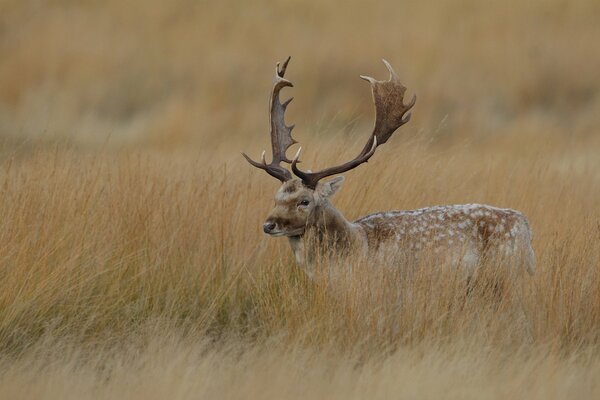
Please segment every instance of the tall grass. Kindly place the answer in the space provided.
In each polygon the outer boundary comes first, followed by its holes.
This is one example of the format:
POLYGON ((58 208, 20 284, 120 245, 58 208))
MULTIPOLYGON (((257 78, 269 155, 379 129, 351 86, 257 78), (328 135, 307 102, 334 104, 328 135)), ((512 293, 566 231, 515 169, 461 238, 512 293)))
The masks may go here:
MULTIPOLYGON (((441 271, 432 265, 407 278, 400 265, 390 271, 363 264, 348 280, 310 282, 294 264, 285 239, 268 239, 258 232, 277 182, 265 174, 251 170, 240 157, 230 163, 207 166, 203 159, 127 152, 87 154, 62 147, 14 156, 3 163, 1 209, 0 343, 4 361, 5 393, 30 393, 61 383, 78 389, 68 395, 111 393, 135 397, 163 382, 168 391, 182 384, 180 397, 196 397, 190 390, 210 391, 215 384, 226 398, 244 394, 226 384, 226 376, 257 375, 254 390, 279 392, 285 383, 320 387, 324 397, 338 384, 342 398, 352 381, 357 394, 381 384, 386 394, 396 373, 413 383, 406 390, 421 390, 416 382, 442 374, 435 386, 418 393, 444 394, 460 373, 468 382, 455 395, 474 393, 489 383, 503 397, 503 383, 510 381, 514 391, 531 378, 532 397, 548 395, 539 374, 566 380, 552 393, 590 393, 598 389, 590 381, 598 366, 600 335, 600 231, 598 226, 600 189, 597 159, 582 160, 563 142, 552 143, 542 152, 533 146, 519 155, 506 142, 493 148, 466 145, 439 152, 427 145, 407 142, 388 145, 369 165, 353 171, 335 203, 350 218, 381 209, 454 202, 478 201, 518 208, 528 215, 534 230, 538 265, 536 276, 524 278, 522 288, 499 300, 483 290, 466 297, 464 283, 455 271, 441 271), (278 362, 292 366, 288 372, 267 368, 261 366, 278 362), (269 373, 277 375, 275 387, 260 388, 269 373), (125 378, 139 386, 140 393, 122 387, 125 378), (28 390, 21 382, 31 379, 41 383, 28 390), (178 370, 193 381, 184 384, 178 370), (205 375, 214 362, 220 367, 205 375), (332 387, 321 374, 331 375, 332 387)), ((332 143, 318 152, 332 153, 340 144, 332 143)), ((338 157, 353 154, 351 147, 338 157)))

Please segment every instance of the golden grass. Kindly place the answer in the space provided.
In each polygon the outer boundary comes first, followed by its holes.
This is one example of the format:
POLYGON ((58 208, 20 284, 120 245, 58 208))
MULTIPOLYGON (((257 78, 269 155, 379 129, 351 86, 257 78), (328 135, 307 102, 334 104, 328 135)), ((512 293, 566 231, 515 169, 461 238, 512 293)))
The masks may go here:
POLYGON ((542 152, 532 146, 519 157, 506 143, 493 149, 465 145, 440 152, 418 143, 398 143, 382 149, 375 160, 351 174, 336 203, 349 217, 398 205, 415 206, 451 202, 479 201, 522 209, 529 217, 535 233, 538 272, 501 300, 482 290, 465 299, 465 285, 456 272, 424 268, 411 278, 386 270, 363 268, 348 280, 310 283, 294 265, 285 239, 269 239, 258 232, 277 182, 249 169, 242 159, 207 170, 202 159, 126 152, 85 154, 74 150, 37 151, 5 161, 0 206, 3 268, 0 283, 0 349, 5 360, 1 369, 5 396, 27 397, 50 390, 48 397, 111 396, 136 398, 152 392, 157 399, 168 393, 184 398, 221 393, 222 397, 242 397, 249 393, 296 397, 312 392, 315 396, 361 397, 373 390, 426 397, 474 397, 483 390, 491 397, 501 398, 521 390, 530 397, 590 395, 599 389, 592 380, 600 367, 598 348, 600 341, 600 252, 598 159, 570 158, 583 152, 568 150, 566 143, 552 143, 542 152))
POLYGON ((600 11, 596 1, 509 1, 486 4, 465 0, 401 4, 387 0, 368 6, 360 2, 311 1, 190 3, 183 1, 26 2, 7 0, 0 3, 0 264, 0 398, 483 398, 591 398, 600 396, 600 258, 600 116, 600 54, 596 49, 600 11), (294 55, 288 71, 295 97, 286 120, 299 125, 294 134, 304 147, 304 161, 310 169, 345 160, 360 150, 372 123, 368 87, 357 74, 385 77, 381 57, 389 59, 418 100, 412 120, 365 165, 350 173, 334 203, 350 219, 381 210, 476 202, 518 209, 527 214, 534 232, 537 272, 499 298, 480 286, 467 298, 461 271, 440 271, 431 264, 410 275, 401 268, 389 270, 354 264, 355 274, 336 281, 310 282, 295 265, 285 239, 269 239, 259 232, 278 182, 246 164, 239 154, 242 149, 255 156, 268 145, 266 101, 275 60, 294 55))

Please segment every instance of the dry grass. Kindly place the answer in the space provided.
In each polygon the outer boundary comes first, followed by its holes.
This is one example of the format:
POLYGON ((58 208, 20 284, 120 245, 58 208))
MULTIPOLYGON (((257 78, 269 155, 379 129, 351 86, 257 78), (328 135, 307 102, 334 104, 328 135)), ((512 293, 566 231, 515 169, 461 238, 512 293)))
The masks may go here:
POLYGON ((600 396, 600 188, 599 53, 595 50, 600 10, 596 2, 503 2, 489 5, 463 0, 440 4, 381 2, 369 8, 359 2, 202 3, 152 1, 50 2, 4 1, 0 3, 0 189, 0 392, 2 398, 534 398, 590 398, 600 396), (383 77, 382 55, 389 59, 419 98, 411 124, 383 147, 369 164, 351 172, 335 203, 351 219, 374 211, 440 204, 478 202, 519 209, 530 218, 538 261, 537 273, 499 299, 480 287, 468 298, 460 273, 425 267, 408 278, 402 269, 386 270, 355 264, 356 274, 336 282, 309 282, 295 266, 285 239, 268 239, 258 232, 277 186, 276 181, 249 167, 238 154, 243 148, 255 156, 267 143, 265 101, 274 62, 289 53, 295 56, 288 73, 297 86, 288 120, 299 124, 295 135, 305 146, 306 164, 316 167, 348 158, 358 150, 371 123, 367 84, 353 78, 360 73, 383 77))
POLYGON ((299 397, 309 392, 317 396, 361 397, 373 391, 430 397, 476 397, 483 392, 500 399, 521 390, 528 397, 591 395, 599 390, 593 379, 600 367, 600 251, 598 159, 588 159, 587 168, 576 167, 563 145, 556 156, 534 149, 517 158, 512 150, 476 151, 469 145, 433 154, 428 146, 406 143, 396 149, 402 156, 376 176, 368 172, 384 166, 394 146, 384 150, 368 167, 354 172, 335 203, 351 217, 395 204, 411 206, 449 202, 480 201, 517 207, 529 215, 534 229, 539 272, 501 301, 483 290, 466 299, 464 283, 451 271, 423 268, 412 278, 399 281, 392 271, 360 269, 349 281, 310 283, 294 266, 286 241, 266 238, 259 234, 260 223, 268 209, 275 182, 247 168, 243 160, 206 172, 202 159, 129 153, 84 155, 78 151, 42 151, 5 162, 1 214, 0 344, 4 360, 1 386, 6 396, 25 397, 47 392, 49 397, 144 397, 149 392, 159 399, 170 392, 172 397, 244 397, 248 394, 299 397), (402 170, 402 185, 391 185, 398 176, 402 170))

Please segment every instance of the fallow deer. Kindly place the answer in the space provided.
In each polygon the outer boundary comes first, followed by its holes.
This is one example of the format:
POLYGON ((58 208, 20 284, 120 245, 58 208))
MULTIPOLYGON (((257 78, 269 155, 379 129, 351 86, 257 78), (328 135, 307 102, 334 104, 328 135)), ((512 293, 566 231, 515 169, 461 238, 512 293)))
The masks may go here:
POLYGON ((379 146, 387 142, 395 131, 410 120, 409 110, 415 105, 416 95, 408 104, 404 103, 405 88, 388 62, 383 60, 390 74, 388 81, 379 81, 367 76, 360 77, 370 83, 375 107, 375 121, 373 131, 358 157, 346 163, 316 172, 303 171, 298 166, 301 147, 292 160, 287 158, 286 151, 297 142, 291 135, 293 126, 287 126, 284 120, 284 113, 292 98, 280 102, 281 89, 294 86, 284 77, 290 57, 281 65, 277 63, 270 101, 270 116, 272 161, 268 164, 263 151, 260 163, 241 153, 250 164, 265 171, 283 183, 275 195, 275 206, 263 225, 264 232, 271 236, 284 236, 288 238, 297 262, 311 276, 316 254, 331 252, 341 255, 358 254, 371 258, 386 255, 401 256, 405 259, 418 259, 420 254, 426 251, 438 258, 440 263, 462 264, 472 271, 487 255, 500 255, 510 257, 515 268, 533 273, 535 258, 531 243, 531 232, 526 217, 518 211, 477 204, 437 206, 408 211, 393 211, 374 213, 350 223, 330 202, 331 196, 338 191, 344 179, 341 175, 321 184, 323 178, 348 171, 368 161, 379 146), (294 177, 281 163, 290 164, 294 177))

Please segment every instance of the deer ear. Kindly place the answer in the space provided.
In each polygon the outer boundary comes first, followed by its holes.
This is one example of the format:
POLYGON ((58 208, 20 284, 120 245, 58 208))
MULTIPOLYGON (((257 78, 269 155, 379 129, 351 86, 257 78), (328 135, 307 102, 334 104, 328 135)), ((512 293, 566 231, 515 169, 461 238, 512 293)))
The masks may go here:
POLYGON ((345 178, 342 176, 338 176, 320 185, 319 191, 322 197, 330 197, 338 191, 341 187, 343 183, 345 178))

